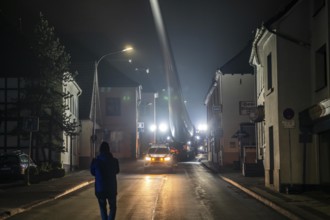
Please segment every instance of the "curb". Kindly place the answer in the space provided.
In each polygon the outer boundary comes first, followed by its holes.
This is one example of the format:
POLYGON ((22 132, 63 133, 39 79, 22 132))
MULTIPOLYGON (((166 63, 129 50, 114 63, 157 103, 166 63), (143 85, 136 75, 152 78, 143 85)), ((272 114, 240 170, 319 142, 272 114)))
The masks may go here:
POLYGON ((0 220, 2 220, 6 219, 15 215, 29 210, 38 206, 42 205, 60 198, 66 195, 78 190, 91 184, 95 182, 95 180, 88 180, 90 181, 85 181, 69 189, 68 189, 61 193, 50 198, 44 200, 40 200, 23 206, 24 207, 10 209, 2 212, 0 214, 0 220))
POLYGON ((285 209, 273 202, 260 195, 249 189, 230 179, 223 176, 219 174, 220 177, 225 181, 229 183, 243 191, 252 197, 256 199, 266 205, 270 207, 279 213, 293 220, 300 220, 301 218, 293 213, 285 209))
MULTIPOLYGON (((278 212, 292 220, 300 220, 301 218, 293 213, 279 206, 273 202, 262 196, 245 187, 234 181, 220 174, 217 175, 223 180, 248 194, 249 195, 259 201, 278 212)), ((213 169, 200 160, 201 164, 205 167, 213 171, 213 172, 218 173, 215 169, 213 169)))
POLYGON ((272 200, 261 194, 263 193, 259 193, 244 186, 238 183, 233 180, 222 175, 214 168, 201 161, 200 161, 202 165, 218 175, 221 179, 237 188, 241 190, 250 196, 257 200, 276 211, 286 217, 290 219, 296 220, 307 219, 319 220, 323 219, 322 217, 314 215, 313 213, 307 212, 304 210, 298 207, 292 206, 289 204, 287 205, 292 208, 284 208, 284 207, 280 205, 280 201, 272 200), (296 210, 294 211, 291 210, 296 210))

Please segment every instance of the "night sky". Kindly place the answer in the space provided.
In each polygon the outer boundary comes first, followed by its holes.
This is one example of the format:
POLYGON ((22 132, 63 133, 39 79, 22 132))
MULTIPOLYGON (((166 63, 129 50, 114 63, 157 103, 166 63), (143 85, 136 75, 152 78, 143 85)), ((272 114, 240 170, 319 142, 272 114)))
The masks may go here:
MULTIPOLYGON (((151 10, 149 0, 27 0, 2 0, 0 4, 1 13, 18 27, 20 17, 22 30, 28 29, 31 22, 41 11, 54 28, 56 33, 71 54, 73 60, 78 59, 78 54, 70 51, 71 41, 98 57, 110 52, 120 50, 129 45, 134 47, 134 53, 123 55, 106 60, 112 65, 124 72, 128 76, 140 82, 146 88, 151 86, 158 91, 166 89, 162 53, 151 10), (149 74, 144 70, 149 68, 149 74), (127 62, 130 57, 132 63, 127 62)), ((214 76, 215 71, 243 49, 249 40, 253 39, 255 29, 283 8, 291 0, 159 0, 164 22, 165 23, 175 62, 181 83, 183 95, 191 119, 194 125, 206 122, 206 108, 204 104, 204 99, 214 76)))

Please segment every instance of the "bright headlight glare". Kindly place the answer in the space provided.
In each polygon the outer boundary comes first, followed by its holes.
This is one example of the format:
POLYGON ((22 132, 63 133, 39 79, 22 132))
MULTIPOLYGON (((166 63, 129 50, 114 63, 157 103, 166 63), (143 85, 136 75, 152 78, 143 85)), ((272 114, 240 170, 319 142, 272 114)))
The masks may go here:
POLYGON ((151 159, 151 157, 147 156, 145 158, 146 161, 150 161, 151 159))
POLYGON ((170 161, 172 159, 169 157, 165 157, 165 159, 164 157, 165 161, 170 161))

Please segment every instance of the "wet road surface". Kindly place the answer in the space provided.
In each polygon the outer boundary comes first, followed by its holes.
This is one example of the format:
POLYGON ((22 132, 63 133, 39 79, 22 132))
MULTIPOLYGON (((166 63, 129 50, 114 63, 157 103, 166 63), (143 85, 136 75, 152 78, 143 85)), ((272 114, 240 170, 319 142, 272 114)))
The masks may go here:
MULTIPOLYGON (((176 220, 206 219, 210 220, 227 219, 265 219, 269 220, 274 219, 287 219, 275 211, 259 202, 233 186, 225 182, 216 175, 204 167, 198 162, 193 161, 189 162, 179 163, 174 173, 168 173, 163 170, 157 170, 147 173, 143 173, 143 165, 140 160, 128 167, 122 167, 122 171, 118 176, 117 219, 163 220, 167 219, 176 220)), ((17 219, 34 220, 43 219, 47 220, 70 219, 100 219, 98 204, 94 194, 94 190, 93 186, 89 186, 83 189, 62 198, 37 207, 28 211, 9 218, 13 220, 17 219)))

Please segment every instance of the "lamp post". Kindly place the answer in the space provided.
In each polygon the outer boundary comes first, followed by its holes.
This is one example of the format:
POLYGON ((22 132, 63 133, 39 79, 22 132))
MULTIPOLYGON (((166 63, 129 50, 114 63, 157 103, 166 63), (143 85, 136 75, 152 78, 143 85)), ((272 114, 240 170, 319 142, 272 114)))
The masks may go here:
POLYGON ((93 94, 93 102, 92 109, 93 107, 92 115, 93 119, 92 132, 91 141, 92 139, 92 152, 91 154, 92 158, 95 158, 96 154, 96 142, 97 138, 96 133, 96 119, 97 113, 96 115, 96 110, 97 100, 96 102, 98 91, 98 66, 101 61, 106 57, 109 56, 114 55, 128 51, 133 50, 133 48, 132 47, 128 47, 122 50, 108 53, 102 56, 96 61, 95 62, 94 75, 93 94))

